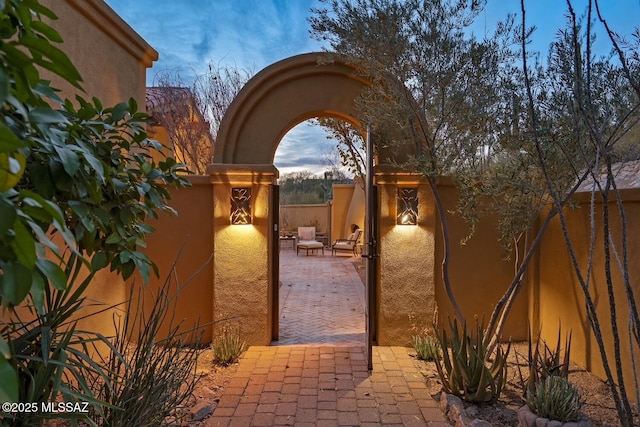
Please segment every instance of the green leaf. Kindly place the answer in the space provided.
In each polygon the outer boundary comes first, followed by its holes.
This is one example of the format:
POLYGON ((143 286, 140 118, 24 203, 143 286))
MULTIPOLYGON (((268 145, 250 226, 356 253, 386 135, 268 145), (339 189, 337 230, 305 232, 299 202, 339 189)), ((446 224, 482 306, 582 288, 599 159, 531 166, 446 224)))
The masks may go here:
POLYGON ((41 21, 33 21, 32 24, 32 29, 37 32, 41 33, 43 35, 52 42, 61 43, 63 42, 63 40, 59 33, 53 28, 41 21))
POLYGON ((3 268, 4 274, 2 277, 2 290, 4 295, 11 304, 16 305, 20 304, 27 296, 31 287, 32 275, 31 270, 18 262, 10 262, 4 264, 3 268))
POLYGON ((44 295, 45 288, 44 279, 43 281, 42 276, 35 271, 33 271, 31 288, 30 293, 34 307, 39 315, 46 315, 45 302, 45 293, 44 295))
POLYGON ((0 198, 0 236, 4 235, 12 226, 17 216, 17 212, 15 206, 4 198, 0 198))
POLYGON ((117 243, 123 240, 121 236, 117 233, 112 233, 110 236, 109 235, 104 243, 111 244, 117 243))
POLYGON ((36 249, 34 237, 20 220, 14 222, 14 229, 15 235, 14 239, 10 242, 10 246, 13 250, 17 258, 26 268, 31 269, 35 267, 36 257, 36 249))
POLYGON ((97 271, 104 268, 108 265, 108 257, 106 253, 102 252, 98 252, 93 255, 93 256, 91 260, 91 264, 93 271, 97 271))
MULTIPOLYGON (((0 123, 0 153, 12 152, 24 147, 25 145, 4 123, 0 123)), ((1 83, 0 85, 0 91, 1 89, 1 83)))
POLYGON ((65 147, 57 146, 57 145, 53 147, 60 157, 64 169, 67 174, 71 177, 75 175, 80 167, 80 161, 76 153, 69 149, 65 147))
POLYGON ((17 372, 5 357, 0 357, 0 402, 17 402, 19 398, 19 387, 18 374, 17 372))
POLYGON ((56 289, 61 290, 65 290, 67 286, 67 277, 63 270, 56 264, 51 261, 47 259, 40 258, 36 262, 38 269, 49 279, 51 283, 56 289))
POLYGON ((47 40, 27 34, 21 38, 22 44, 28 48, 33 55, 34 63, 52 71, 62 77, 74 86, 79 87, 79 83, 82 79, 79 73, 65 53, 51 44, 47 40), (41 58, 47 58, 51 61, 46 61, 41 58))
POLYGON ((59 111, 53 109, 49 107, 35 107, 29 111, 29 117, 31 121, 37 123, 50 124, 54 124, 65 123, 68 121, 64 114, 59 111))
POLYGON ((19 152, 14 152, 10 154, 0 152, 0 192, 5 192, 14 187, 20 180, 25 170, 26 158, 19 152))
POLYGON ((10 347, 7 342, 6 342, 2 336, 0 336, 0 355, 7 359, 11 358, 11 351, 10 347))
POLYGON ((117 104, 113 109, 112 112, 112 117, 115 122, 119 121, 123 119, 129 111, 129 107, 125 102, 117 104))

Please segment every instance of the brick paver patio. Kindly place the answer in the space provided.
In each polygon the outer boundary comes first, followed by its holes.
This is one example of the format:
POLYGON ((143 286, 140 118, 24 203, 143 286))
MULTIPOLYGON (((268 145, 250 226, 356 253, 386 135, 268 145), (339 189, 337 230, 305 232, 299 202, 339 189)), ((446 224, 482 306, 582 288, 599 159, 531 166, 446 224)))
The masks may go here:
POLYGON ((280 341, 271 346, 251 346, 241 359, 236 373, 224 392, 213 414, 207 421, 206 426, 375 426, 449 426, 436 401, 431 398, 416 360, 409 355, 409 349, 402 347, 374 347, 373 356, 374 368, 371 373, 367 370, 364 349, 364 288, 355 269, 351 258, 316 255, 297 257, 283 249, 281 253, 281 296, 280 341))

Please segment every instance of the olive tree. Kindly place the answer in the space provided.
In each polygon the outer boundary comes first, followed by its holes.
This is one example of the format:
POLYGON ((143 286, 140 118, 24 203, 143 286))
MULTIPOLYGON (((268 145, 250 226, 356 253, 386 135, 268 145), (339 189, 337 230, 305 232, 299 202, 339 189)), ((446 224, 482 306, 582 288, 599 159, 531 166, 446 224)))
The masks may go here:
MULTIPOLYGON (((491 349, 499 338, 510 308, 523 286, 526 270, 551 222, 557 217, 566 229, 564 213, 577 189, 590 177, 604 197, 617 196, 611 163, 621 157, 622 137, 638 125, 638 42, 625 44, 599 16, 617 54, 617 62, 604 58, 594 59, 590 48, 593 38, 592 11, 598 1, 589 2, 587 25, 579 26, 570 0, 567 4, 568 16, 567 27, 561 30, 544 63, 528 51, 528 43, 535 34, 527 25, 523 0, 521 23, 507 15, 490 38, 478 40, 468 28, 484 5, 484 1, 406 0, 325 0, 329 8, 317 9, 311 21, 314 37, 327 41, 332 48, 373 84, 359 101, 367 123, 384 139, 378 153, 393 152, 407 142, 413 145, 413 154, 395 159, 398 164, 425 177, 432 191, 440 221, 444 252, 442 270, 443 284, 457 316, 464 323, 465 315, 458 305, 448 273, 451 243, 445 208, 437 186, 440 176, 453 177, 461 194, 458 212, 468 220, 470 236, 483 211, 497 213, 502 244, 515 260, 514 275, 494 309, 487 326, 486 345, 491 349), (600 180, 602 170, 606 179, 600 180)), ((621 248, 611 246, 613 239, 605 238, 608 272, 614 259, 620 265, 632 319, 629 328, 637 338, 638 325, 633 292, 628 283, 628 255, 624 241, 621 248)), ((617 400, 618 412, 627 425, 631 424, 617 349, 615 357, 619 395, 610 368, 607 375, 617 400)), ((597 330, 593 302, 588 295, 590 267, 579 269, 572 254, 578 275, 583 271, 582 282, 591 324, 597 330)), ((607 272, 610 294, 615 285, 607 272)), ((601 355, 606 356, 606 349, 599 343, 601 355)), ((625 217, 618 197, 619 214, 625 217)), ((613 317, 615 301, 610 302, 613 317)))

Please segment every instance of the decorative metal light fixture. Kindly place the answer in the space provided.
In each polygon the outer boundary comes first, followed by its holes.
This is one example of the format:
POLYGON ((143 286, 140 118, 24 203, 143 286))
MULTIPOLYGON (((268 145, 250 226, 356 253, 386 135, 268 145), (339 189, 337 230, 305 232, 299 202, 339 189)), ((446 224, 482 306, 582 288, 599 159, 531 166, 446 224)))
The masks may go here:
POLYGON ((251 224, 252 221, 251 208, 250 204, 251 200, 251 188, 231 188, 231 208, 230 217, 232 225, 242 225, 251 224))
POLYGON ((397 225, 417 225, 418 211, 418 192, 417 188, 398 188, 397 203, 397 225))

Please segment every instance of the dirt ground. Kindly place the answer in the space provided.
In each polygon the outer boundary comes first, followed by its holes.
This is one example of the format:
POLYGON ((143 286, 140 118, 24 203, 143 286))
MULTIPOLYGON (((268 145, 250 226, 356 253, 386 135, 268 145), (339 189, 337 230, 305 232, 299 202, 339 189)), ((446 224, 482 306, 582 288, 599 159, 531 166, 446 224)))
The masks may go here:
MULTIPOLYGON (((488 421, 495 427, 512 427, 517 425, 517 410, 525 404, 522 396, 518 366, 515 355, 517 352, 520 362, 520 366, 525 376, 527 347, 527 343, 514 343, 509 356, 508 382, 500 398, 496 403, 484 405, 466 405, 466 412, 471 417, 488 421)), ((608 387, 605 382, 576 365, 570 365, 569 379, 579 390, 584 403, 582 411, 588 416, 595 426, 606 426, 610 427, 619 425, 615 404, 608 387)), ((434 383, 439 385, 432 388, 432 394, 436 394, 440 387, 440 383, 434 362, 423 362, 423 374, 434 383)), ((637 419, 635 425, 640 425, 640 419, 637 419)))

